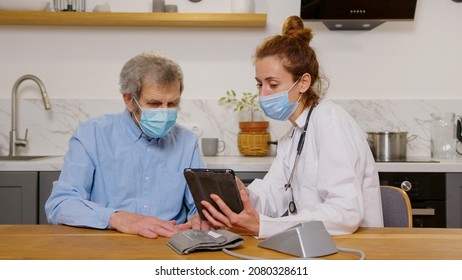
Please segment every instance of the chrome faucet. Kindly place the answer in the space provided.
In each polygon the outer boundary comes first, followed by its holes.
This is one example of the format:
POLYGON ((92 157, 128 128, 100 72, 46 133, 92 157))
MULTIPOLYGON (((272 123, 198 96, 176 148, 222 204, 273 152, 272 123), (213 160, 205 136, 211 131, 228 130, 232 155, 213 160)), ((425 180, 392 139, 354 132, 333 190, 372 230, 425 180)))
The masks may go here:
POLYGON ((9 146, 9 156, 17 156, 17 149, 16 151, 17 146, 25 147, 27 144, 27 137, 28 129, 26 129, 25 136, 22 140, 18 137, 17 126, 17 101, 18 89, 21 83, 27 80, 31 80, 37 83, 37 84, 40 89, 45 109, 50 111, 51 107, 51 104, 45 87, 42 81, 37 77, 33 75, 24 75, 19 78, 15 83, 13 87, 12 94, 12 108, 11 112, 12 116, 12 125, 10 133, 9 146))

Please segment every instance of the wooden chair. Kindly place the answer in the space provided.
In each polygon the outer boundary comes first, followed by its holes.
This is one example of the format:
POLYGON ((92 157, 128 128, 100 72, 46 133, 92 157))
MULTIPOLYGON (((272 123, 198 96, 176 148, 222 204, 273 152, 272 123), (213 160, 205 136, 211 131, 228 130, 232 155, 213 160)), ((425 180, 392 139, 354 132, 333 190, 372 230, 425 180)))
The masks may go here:
POLYGON ((384 227, 407 227, 412 228, 412 210, 410 200, 406 192, 400 188, 389 186, 380 186, 383 212, 384 227))

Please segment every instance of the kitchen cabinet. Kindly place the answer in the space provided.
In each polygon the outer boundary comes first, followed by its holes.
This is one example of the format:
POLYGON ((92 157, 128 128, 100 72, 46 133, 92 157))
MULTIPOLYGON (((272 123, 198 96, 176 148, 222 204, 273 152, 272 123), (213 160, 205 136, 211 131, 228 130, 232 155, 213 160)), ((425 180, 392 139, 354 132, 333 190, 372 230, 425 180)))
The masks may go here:
POLYGON ((267 172, 265 171, 235 171, 235 174, 246 186, 250 184, 253 180, 257 178, 261 179, 265 176, 267 172))
POLYGON ((447 223, 447 227, 452 228, 462 228, 462 173, 446 173, 446 203, 447 223))
POLYGON ((442 228, 447 227, 447 210, 446 177, 447 173, 441 172, 379 172, 380 184, 383 185, 393 186, 405 190, 411 202, 413 219, 413 227, 423 227, 442 228))
POLYGON ((38 198, 37 200, 38 192, 38 172, 12 172, 0 172, 0 224, 36 224, 38 215, 38 198))
POLYGON ((47 224, 47 221, 44 206, 51 193, 52 187, 52 182, 58 179, 60 171, 43 171, 39 172, 31 171, 14 171, 8 172, 2 171, 0 174, 0 224, 47 224))
POLYGON ((132 13, 114 12, 104 13, 82 12, 41 12, 19 11, 0 11, 0 25, 20 25, 63 26, 104 26, 159 27, 205 27, 228 28, 261 28, 266 26, 267 14, 245 14, 223 13, 132 13))
POLYGON ((53 185, 53 181, 57 180, 60 174, 60 171, 40 171, 39 174, 39 178, 38 201, 38 224, 48 224, 44 207, 46 202, 48 199, 51 193, 53 185))

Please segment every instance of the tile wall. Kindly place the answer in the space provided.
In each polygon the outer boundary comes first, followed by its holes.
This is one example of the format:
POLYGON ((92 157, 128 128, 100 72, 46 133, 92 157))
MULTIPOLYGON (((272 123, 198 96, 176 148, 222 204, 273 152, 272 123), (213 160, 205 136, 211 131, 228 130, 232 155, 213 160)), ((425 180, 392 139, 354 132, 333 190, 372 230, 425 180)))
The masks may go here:
MULTIPOLYGON (((52 109, 45 112, 41 99, 21 99, 18 103, 18 129, 20 137, 24 136, 25 128, 29 129, 28 135, 29 143, 27 148, 20 150, 20 154, 39 155, 63 155, 67 149, 67 142, 78 124, 92 117, 102 114, 122 111, 125 107, 122 98, 102 100, 52 99, 52 109)), ((442 112, 453 112, 457 115, 462 115, 462 100, 334 100, 348 111, 357 121, 364 131, 382 131, 390 127, 393 131, 407 131, 409 136, 416 135, 408 144, 408 156, 425 156, 430 157, 430 135, 431 113, 442 112)), ((233 113, 232 109, 217 104, 217 100, 203 100, 183 99, 178 122, 192 129, 201 137, 217 137, 226 142, 226 149, 219 155, 239 155, 237 144, 238 122, 246 117, 244 113, 233 113)), ((7 155, 9 147, 8 140, 11 127, 11 101, 7 99, 0 99, 0 155, 7 155)), ((275 140, 282 136, 291 126, 288 122, 270 121, 270 128, 271 138, 275 140)), ((269 154, 275 154, 274 146, 269 154)), ((259 115, 258 119, 264 119, 263 115, 259 115)))

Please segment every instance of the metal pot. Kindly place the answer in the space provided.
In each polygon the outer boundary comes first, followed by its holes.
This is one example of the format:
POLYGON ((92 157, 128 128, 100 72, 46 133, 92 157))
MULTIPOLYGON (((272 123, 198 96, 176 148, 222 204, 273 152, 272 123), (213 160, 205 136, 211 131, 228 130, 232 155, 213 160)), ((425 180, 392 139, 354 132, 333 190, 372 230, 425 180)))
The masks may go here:
POLYGON ((407 143, 416 137, 416 134, 409 137, 407 136, 408 132, 395 132, 386 131, 382 132, 367 132, 368 136, 368 142, 373 154, 375 161, 397 161, 406 159, 407 149, 407 143))

